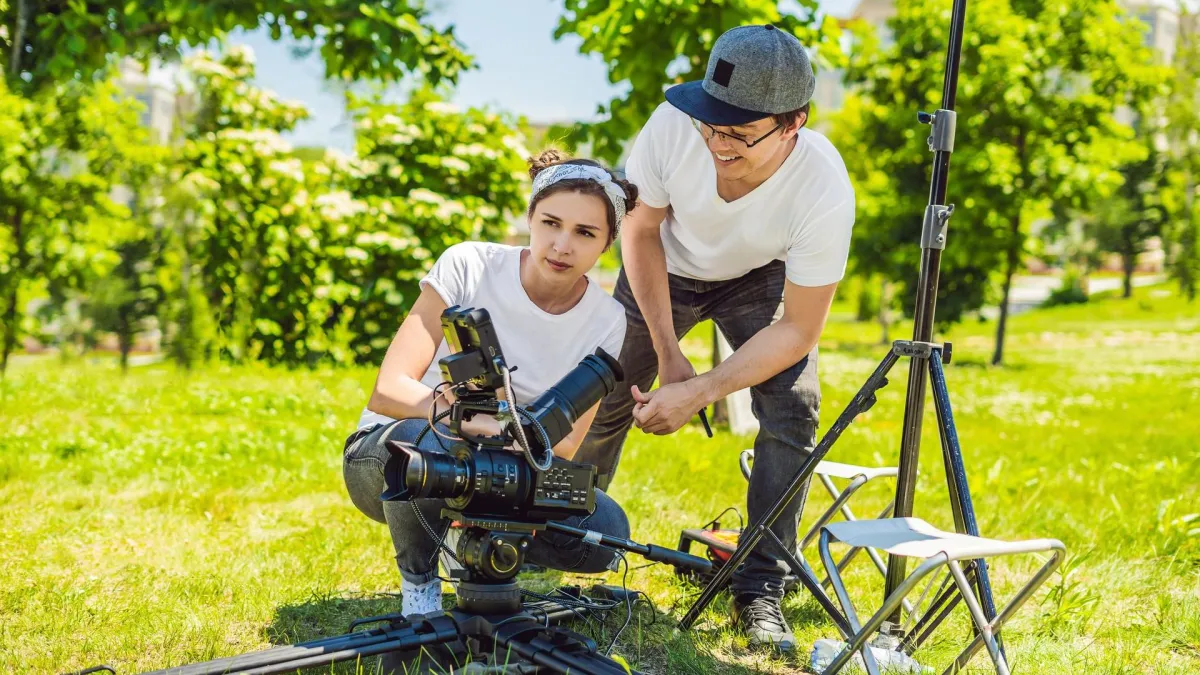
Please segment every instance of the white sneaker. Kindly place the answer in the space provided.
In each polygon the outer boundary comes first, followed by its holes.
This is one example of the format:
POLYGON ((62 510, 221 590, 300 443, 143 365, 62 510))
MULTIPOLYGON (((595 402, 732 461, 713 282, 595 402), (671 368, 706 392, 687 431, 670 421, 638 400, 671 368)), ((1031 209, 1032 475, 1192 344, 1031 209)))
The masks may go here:
POLYGON ((414 584, 406 579, 402 579, 402 614, 406 617, 428 614, 434 612, 440 612, 442 608, 442 597, 441 580, 436 578, 424 584, 414 584))

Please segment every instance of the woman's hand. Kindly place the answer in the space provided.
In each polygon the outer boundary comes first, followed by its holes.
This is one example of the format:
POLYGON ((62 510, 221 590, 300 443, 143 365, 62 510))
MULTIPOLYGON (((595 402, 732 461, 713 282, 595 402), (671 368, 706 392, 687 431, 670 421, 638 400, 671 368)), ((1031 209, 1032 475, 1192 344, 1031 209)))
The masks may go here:
POLYGON ((460 429, 463 433, 473 435, 479 437, 499 435, 501 431, 499 423, 491 415, 477 414, 468 421, 461 422, 460 429))

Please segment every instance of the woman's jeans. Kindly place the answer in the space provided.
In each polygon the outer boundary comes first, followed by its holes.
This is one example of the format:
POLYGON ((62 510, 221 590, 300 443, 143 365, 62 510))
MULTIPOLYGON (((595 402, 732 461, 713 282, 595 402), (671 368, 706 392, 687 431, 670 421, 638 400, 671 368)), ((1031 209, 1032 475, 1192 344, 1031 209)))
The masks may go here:
MULTIPOLYGON (((415 503, 431 528, 440 535, 447 521, 439 515, 445 504, 445 499, 423 499, 385 502, 379 498, 385 487, 383 470, 390 453, 385 446, 386 441, 394 440, 412 443, 428 422, 415 418, 362 430, 349 437, 343 459, 343 475, 350 497, 357 508, 372 519, 388 526, 396 554, 396 561, 403 578, 414 584, 423 584, 437 578, 437 544, 422 525, 412 507, 415 503)), ((619 555, 608 547, 584 543, 578 538, 544 530, 536 533, 526 556, 528 562, 545 567, 568 572, 595 573, 616 569, 619 555)), ((630 532, 628 520, 622 508, 602 491, 596 490, 595 511, 588 515, 570 517, 561 521, 565 524, 627 539, 630 532)), ((417 446, 423 450, 444 453, 431 429, 417 446)))

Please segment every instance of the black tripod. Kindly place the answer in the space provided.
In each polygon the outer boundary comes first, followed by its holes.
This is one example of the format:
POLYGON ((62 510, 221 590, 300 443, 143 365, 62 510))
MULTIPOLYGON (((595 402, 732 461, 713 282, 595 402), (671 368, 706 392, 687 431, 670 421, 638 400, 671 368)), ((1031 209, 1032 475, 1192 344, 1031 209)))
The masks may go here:
MULTIPOLYGON (((397 614, 360 619, 351 624, 348 634, 153 672, 157 675, 203 675, 292 673, 301 668, 326 667, 336 662, 357 661, 387 654, 393 663, 402 664, 396 675, 420 672, 444 673, 453 672, 499 675, 523 675, 535 673, 570 673, 574 675, 625 675, 634 672, 603 654, 594 640, 561 626, 594 611, 608 610, 633 598, 625 591, 605 586, 592 587, 592 594, 609 596, 601 602, 582 593, 578 588, 560 589, 559 596, 544 596, 535 602, 522 603, 523 591, 514 583, 533 533, 547 529, 579 538, 585 541, 639 554, 647 559, 706 574, 712 569, 710 561, 673 549, 639 543, 554 522, 535 523, 475 518, 447 509, 442 514, 466 528, 458 547, 458 556, 466 569, 465 579, 458 584, 457 608, 409 619, 397 614), (355 627, 377 623, 387 625, 355 633, 355 627)), ((104 665, 84 672, 115 671, 104 665)))
MULTIPOLYGON (((945 245, 947 224, 954 207, 944 205, 956 122, 955 101, 967 0, 954 0, 946 60, 942 107, 934 113, 918 113, 919 122, 931 125, 929 148, 935 153, 929 202, 925 212, 920 245, 922 252, 913 340, 897 342, 823 437, 771 510, 741 534, 736 551, 708 583, 701 595, 681 621, 682 628, 690 628, 764 536, 768 537, 845 637, 851 634, 849 622, 821 587, 814 572, 769 529, 812 476, 816 468, 851 422, 876 402, 875 392, 887 384, 886 376, 901 356, 912 358, 908 382, 894 517, 908 517, 912 512, 927 376, 932 386, 956 531, 979 536, 942 364, 950 362, 951 346, 931 343, 941 257, 945 245)), ((927 612, 906 635, 900 636, 900 646, 910 652, 923 642, 961 599, 952 585, 935 597, 927 612)), ((996 613, 986 563, 979 560, 971 562, 969 572, 984 612, 990 620, 996 613)), ((905 558, 889 557, 885 595, 890 595, 905 578, 905 558)), ((899 609, 889 622, 894 627, 899 626, 899 609)))

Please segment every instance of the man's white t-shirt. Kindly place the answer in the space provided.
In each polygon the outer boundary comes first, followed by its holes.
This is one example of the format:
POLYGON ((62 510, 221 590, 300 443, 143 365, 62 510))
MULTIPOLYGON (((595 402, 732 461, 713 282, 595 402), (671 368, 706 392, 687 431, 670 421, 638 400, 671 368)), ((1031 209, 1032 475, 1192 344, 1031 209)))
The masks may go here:
POLYGON ((693 279, 713 281, 737 278, 774 260, 786 260, 786 279, 800 286, 820 286, 839 281, 844 277, 855 214, 855 195, 844 162, 835 147, 820 133, 802 127, 797 136, 797 143, 777 171, 749 194, 728 203, 717 194, 715 165, 704 141, 687 115, 665 101, 658 107, 635 140, 626 164, 626 176, 638 187, 640 201, 653 207, 670 207, 660 230, 669 273, 693 279))
MULTIPOLYGON (((511 377, 515 402, 525 407, 561 379, 585 357, 600 347, 615 358, 619 358, 627 322, 623 306, 589 278, 585 294, 576 305, 562 314, 550 314, 536 305, 526 293, 520 279, 520 260, 523 247, 477 242, 465 242, 448 247, 419 285, 434 289, 448 306, 457 306, 487 309, 509 368, 515 368, 511 377)), ((433 360, 420 381, 432 389, 442 382, 439 360, 451 353, 443 336, 433 360)), ((396 421, 389 417, 364 409, 357 428, 396 421)))

